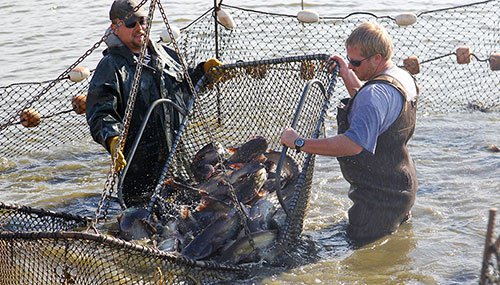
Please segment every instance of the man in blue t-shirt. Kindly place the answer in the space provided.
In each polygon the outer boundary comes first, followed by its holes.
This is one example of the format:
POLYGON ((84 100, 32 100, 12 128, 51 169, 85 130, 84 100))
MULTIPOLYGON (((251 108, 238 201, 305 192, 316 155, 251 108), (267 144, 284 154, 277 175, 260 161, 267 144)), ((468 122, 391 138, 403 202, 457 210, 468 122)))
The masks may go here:
POLYGON ((300 137, 296 131, 290 128, 284 130, 281 137, 281 143, 291 148, 310 153, 337 157, 344 177, 350 184, 349 196, 354 205, 349 209, 349 222, 347 233, 355 244, 361 245, 393 232, 410 217, 410 210, 415 200, 417 184, 415 167, 406 146, 414 131, 416 118, 416 101, 418 94, 418 89, 412 75, 392 63, 393 49, 392 39, 380 24, 365 22, 355 29, 346 41, 347 62, 341 56, 333 55, 330 59, 339 66, 339 73, 344 82, 350 97, 343 100, 337 115, 338 135, 332 137, 317 139, 308 139, 300 137))

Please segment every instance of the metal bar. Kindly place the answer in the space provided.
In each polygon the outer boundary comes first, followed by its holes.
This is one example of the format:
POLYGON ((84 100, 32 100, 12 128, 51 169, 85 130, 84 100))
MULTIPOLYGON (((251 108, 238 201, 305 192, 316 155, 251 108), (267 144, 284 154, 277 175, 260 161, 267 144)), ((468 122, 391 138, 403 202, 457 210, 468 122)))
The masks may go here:
POLYGON ((133 144, 130 152, 127 158, 127 163, 123 171, 120 176, 118 186, 118 197, 123 208, 124 205, 122 194, 122 189, 121 187, 129 167, 134 156, 140 140, 143 134, 145 128, 153 110, 160 104, 169 104, 173 106, 176 110, 184 116, 187 115, 186 111, 169 99, 158 99, 152 103, 147 112, 146 116, 141 125, 140 129, 136 138, 133 144))
POLYGON ((482 266, 480 280, 480 284, 486 284, 487 276, 487 270, 489 266, 489 261, 491 257, 492 253, 491 247, 493 243, 493 238, 492 240, 495 224, 495 217, 497 209, 493 208, 489 210, 489 217, 487 230, 484 249, 482 266))

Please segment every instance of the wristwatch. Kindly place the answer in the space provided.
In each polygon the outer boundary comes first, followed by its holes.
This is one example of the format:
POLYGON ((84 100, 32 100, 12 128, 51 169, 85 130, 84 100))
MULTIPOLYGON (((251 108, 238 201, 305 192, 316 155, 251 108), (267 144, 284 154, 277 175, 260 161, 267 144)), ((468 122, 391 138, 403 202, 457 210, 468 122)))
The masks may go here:
POLYGON ((297 138, 294 142, 295 148, 298 154, 300 152, 302 147, 304 146, 305 142, 305 140, 304 139, 299 137, 300 138, 297 138))

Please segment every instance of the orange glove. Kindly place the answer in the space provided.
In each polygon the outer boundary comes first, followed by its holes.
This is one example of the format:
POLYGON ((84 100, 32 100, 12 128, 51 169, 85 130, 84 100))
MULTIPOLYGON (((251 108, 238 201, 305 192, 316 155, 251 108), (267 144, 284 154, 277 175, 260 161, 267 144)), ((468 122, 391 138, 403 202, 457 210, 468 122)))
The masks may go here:
POLYGON ((205 73, 206 73, 214 67, 217 67, 222 65, 222 62, 215 58, 210 58, 212 59, 208 59, 203 65, 203 69, 205 73))
POLYGON ((113 138, 108 139, 108 143, 112 159, 116 159, 114 162, 114 171, 117 172, 123 170, 126 165, 126 161, 122 152, 119 148, 119 145, 117 145, 118 141, 118 136, 111 137, 113 138))
POLYGON ((215 58, 211 58, 206 61, 203 65, 203 69, 205 73, 208 73, 211 77, 213 81, 213 83, 217 83, 224 82, 234 77, 232 74, 231 70, 215 70, 214 67, 218 67, 223 65, 223 63, 219 61, 219 60, 215 58))

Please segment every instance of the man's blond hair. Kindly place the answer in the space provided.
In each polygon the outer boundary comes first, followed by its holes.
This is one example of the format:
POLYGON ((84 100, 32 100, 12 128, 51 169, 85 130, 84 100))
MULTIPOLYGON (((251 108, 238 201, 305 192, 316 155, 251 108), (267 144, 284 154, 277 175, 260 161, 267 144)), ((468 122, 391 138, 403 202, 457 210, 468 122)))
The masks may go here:
POLYGON ((393 44, 391 38, 384 27, 377 23, 365 22, 356 28, 351 34, 346 41, 346 47, 355 47, 359 48, 361 52, 364 57, 372 56, 376 54, 380 54, 384 58, 387 60, 391 59, 393 55, 393 44))

